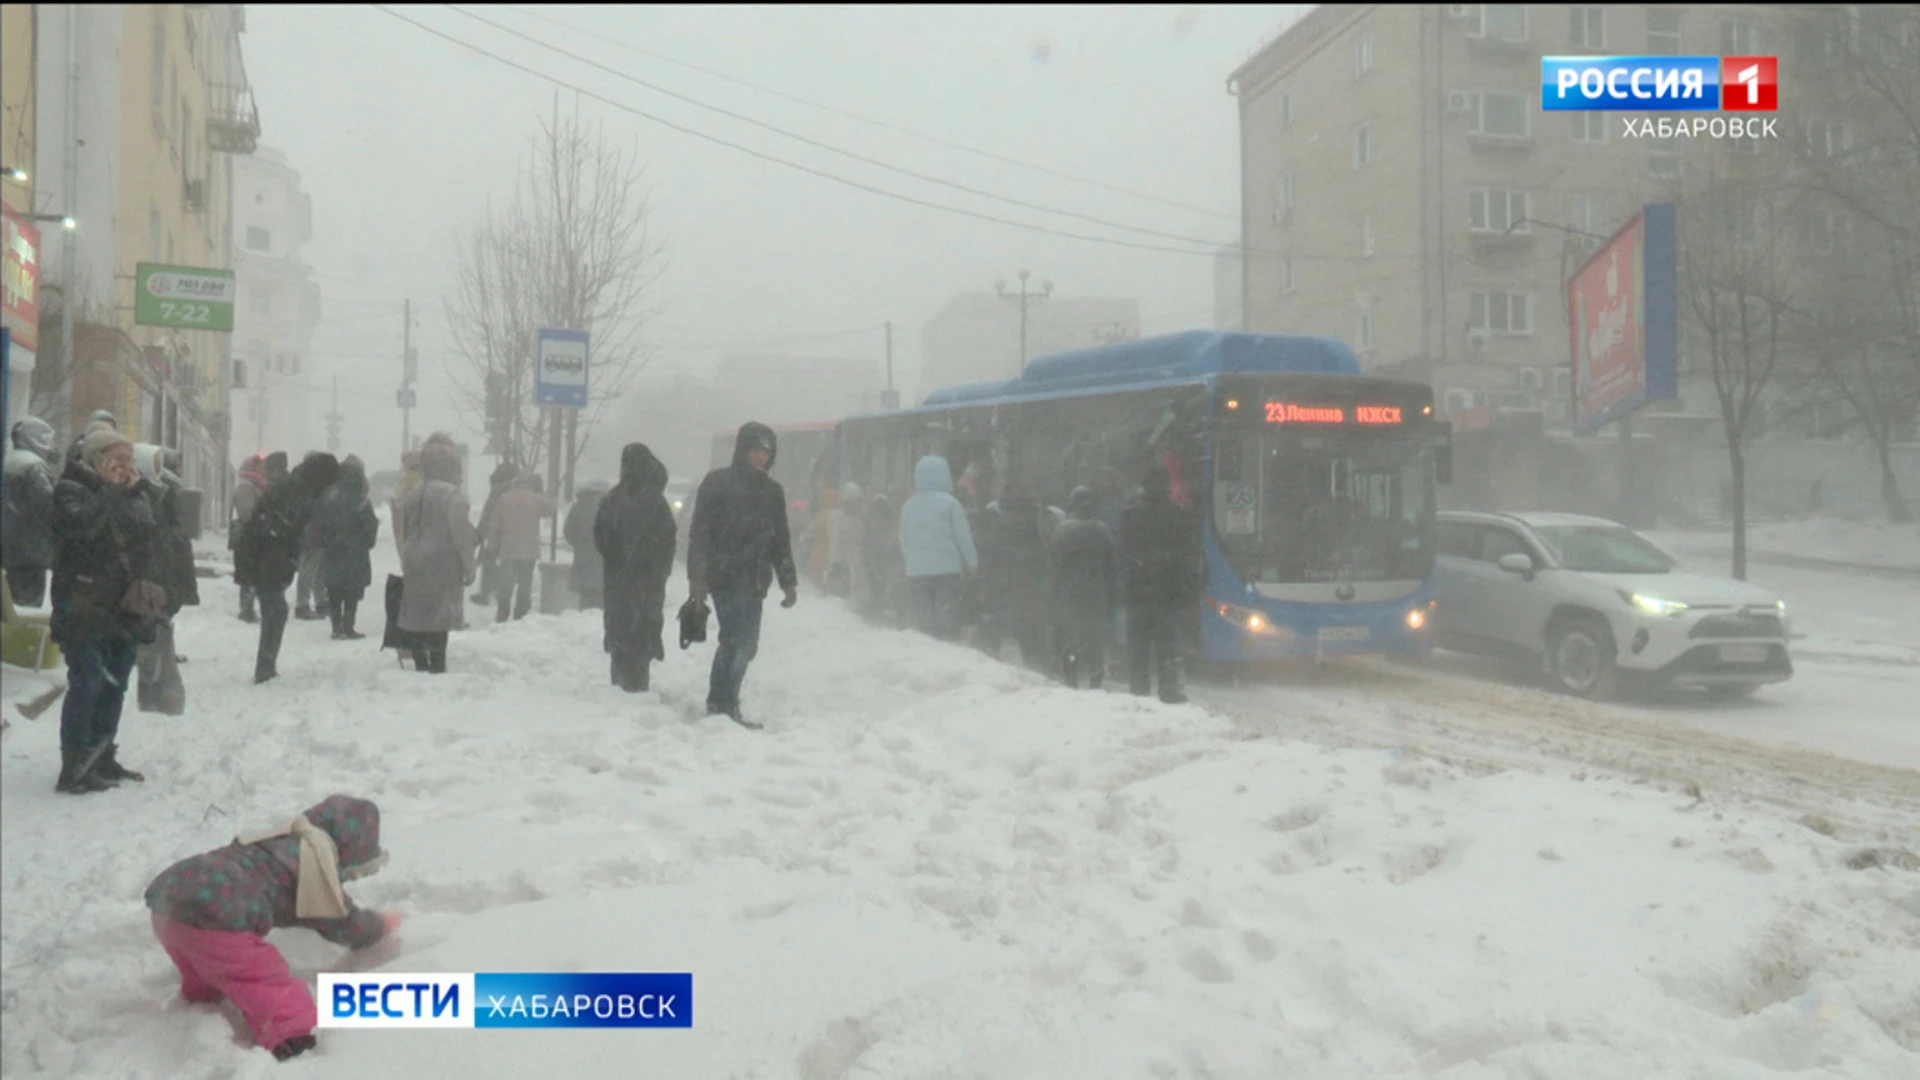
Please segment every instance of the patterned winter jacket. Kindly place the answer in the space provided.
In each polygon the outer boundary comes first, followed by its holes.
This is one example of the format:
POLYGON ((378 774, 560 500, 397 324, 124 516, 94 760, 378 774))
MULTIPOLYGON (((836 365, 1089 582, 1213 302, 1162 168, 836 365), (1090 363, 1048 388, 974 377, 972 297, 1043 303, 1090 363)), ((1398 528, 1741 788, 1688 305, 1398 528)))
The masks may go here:
MULTIPOLYGON (((263 936, 276 927, 304 927, 335 943, 361 950, 379 942, 386 932, 378 911, 357 907, 348 897, 346 917, 335 919, 299 919, 296 915, 300 839, 290 834, 250 845, 232 844, 179 861, 158 876, 145 892, 146 905, 156 913, 200 929, 251 933, 263 936)), ((334 838, 343 881, 353 868, 366 865, 380 856, 378 807, 370 801, 335 794, 304 812, 307 818, 334 838)))

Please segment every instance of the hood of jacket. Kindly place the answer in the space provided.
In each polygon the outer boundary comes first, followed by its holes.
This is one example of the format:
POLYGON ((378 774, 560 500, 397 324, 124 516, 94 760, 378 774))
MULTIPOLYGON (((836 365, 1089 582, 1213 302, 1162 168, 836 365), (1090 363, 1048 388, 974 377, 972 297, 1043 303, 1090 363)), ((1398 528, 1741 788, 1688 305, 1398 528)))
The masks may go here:
POLYGON ((11 444, 13 448, 32 452, 46 462, 51 463, 56 460, 55 433, 51 425, 42 419, 29 416, 16 422, 11 431, 11 444))
POLYGON ((503 492, 509 488, 518 477, 520 470, 510 461, 502 461, 494 470, 489 478, 489 485, 491 490, 496 493, 503 492))
POLYGON ((256 453, 247 459, 236 469, 236 477, 247 481, 262 489, 266 486, 267 481, 266 476, 265 457, 256 453))
MULTIPOLYGON (((620 470, 620 486, 647 495, 663 493, 668 480, 668 471, 664 465, 645 444, 636 442, 627 444, 622 450, 620 470)), ((736 451, 736 463, 743 462, 745 450, 736 451)))
POLYGON ((914 474, 914 484, 916 491, 952 493, 953 489, 953 481, 950 464, 945 457, 930 454, 922 457, 915 465, 914 474))
POLYGON ((1069 496, 1066 509, 1069 517, 1077 519, 1089 519, 1095 516, 1099 502, 1098 494, 1090 487, 1082 485, 1073 489, 1069 496))
POLYGON ((369 493, 369 482, 364 470, 364 465, 356 459, 350 458, 341 465, 335 488, 341 497, 352 503, 356 503, 367 498, 369 493))
POLYGON ((333 455, 323 452, 315 452, 308 455, 292 472, 290 478, 300 485, 309 493, 316 496, 322 493, 339 479, 340 465, 333 455))
POLYGON ((276 451, 267 455, 264 461, 264 475, 269 484, 275 483, 289 475, 288 456, 285 451, 276 451))
POLYGON ((443 481, 458 486, 460 477, 460 461, 453 447, 443 443, 431 442, 424 445, 420 452, 420 471, 426 479, 443 481))
POLYGON ((777 458, 777 436, 770 426, 756 422, 749 422, 742 425, 737 434, 733 460, 734 467, 748 467, 746 459, 748 452, 755 448, 765 448, 769 454, 768 470, 770 473, 777 458))
POLYGON ((857 482, 849 481, 841 487, 840 498, 843 505, 851 507, 861 502, 864 494, 862 489, 857 482))
POLYGON ((299 838, 296 913, 301 918, 341 918, 348 913, 342 882, 373 874, 385 863, 386 853, 379 844, 380 816, 376 803, 345 795, 332 795, 283 825, 235 837, 237 843, 251 844, 288 835, 299 838))
POLYGON ((540 487, 539 475, 531 470, 523 470, 512 481, 512 490, 538 491, 540 487))

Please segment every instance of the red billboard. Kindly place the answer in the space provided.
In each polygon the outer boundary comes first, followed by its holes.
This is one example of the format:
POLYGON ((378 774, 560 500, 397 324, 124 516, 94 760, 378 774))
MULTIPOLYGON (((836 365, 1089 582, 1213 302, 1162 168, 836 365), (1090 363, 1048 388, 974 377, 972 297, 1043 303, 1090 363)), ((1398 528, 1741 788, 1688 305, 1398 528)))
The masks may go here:
POLYGON ((13 341, 19 346, 30 351, 37 349, 39 252, 40 234, 31 222, 10 208, 4 208, 4 248, 0 284, 0 321, 10 332, 13 341))
POLYGON ((1608 240, 1568 281, 1573 394, 1573 428, 1586 431, 1621 418, 1648 401, 1677 397, 1677 319, 1674 264, 1674 207, 1670 204, 1649 205, 1608 240))

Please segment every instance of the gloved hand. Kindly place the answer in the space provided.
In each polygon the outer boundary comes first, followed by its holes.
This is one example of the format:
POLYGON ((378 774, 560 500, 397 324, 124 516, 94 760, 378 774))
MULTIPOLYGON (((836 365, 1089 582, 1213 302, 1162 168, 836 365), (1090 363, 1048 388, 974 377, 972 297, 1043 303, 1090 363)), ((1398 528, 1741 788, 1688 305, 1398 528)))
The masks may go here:
POLYGON ((783 590, 783 599, 780 606, 784 609, 791 609, 797 602, 797 591, 792 588, 787 588, 783 590))

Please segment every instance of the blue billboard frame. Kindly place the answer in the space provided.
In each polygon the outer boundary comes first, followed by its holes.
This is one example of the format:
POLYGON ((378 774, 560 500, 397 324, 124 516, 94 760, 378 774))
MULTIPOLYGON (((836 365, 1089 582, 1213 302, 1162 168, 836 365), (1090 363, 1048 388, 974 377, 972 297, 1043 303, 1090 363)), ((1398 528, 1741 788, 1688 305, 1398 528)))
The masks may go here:
MULTIPOLYGON (((1677 212, 1675 203, 1646 204, 1637 218, 1643 223, 1643 294, 1640 307, 1643 363, 1642 391, 1573 426, 1574 434, 1585 434, 1619 421, 1652 401, 1676 400, 1679 396, 1678 361, 1678 323, 1677 212)), ((1577 388, 1577 357, 1569 353, 1570 387, 1577 388)), ((1571 414, 1577 418, 1577 400, 1570 398, 1571 414)), ((1631 219, 1615 236, 1633 226, 1631 219)))
POLYGON ((538 330, 534 371, 534 404, 540 406, 583 408, 587 405, 591 366, 589 336, 587 332, 544 327, 538 330), (546 359, 550 342, 578 343, 581 348, 582 369, 580 385, 557 385, 546 381, 546 359))

